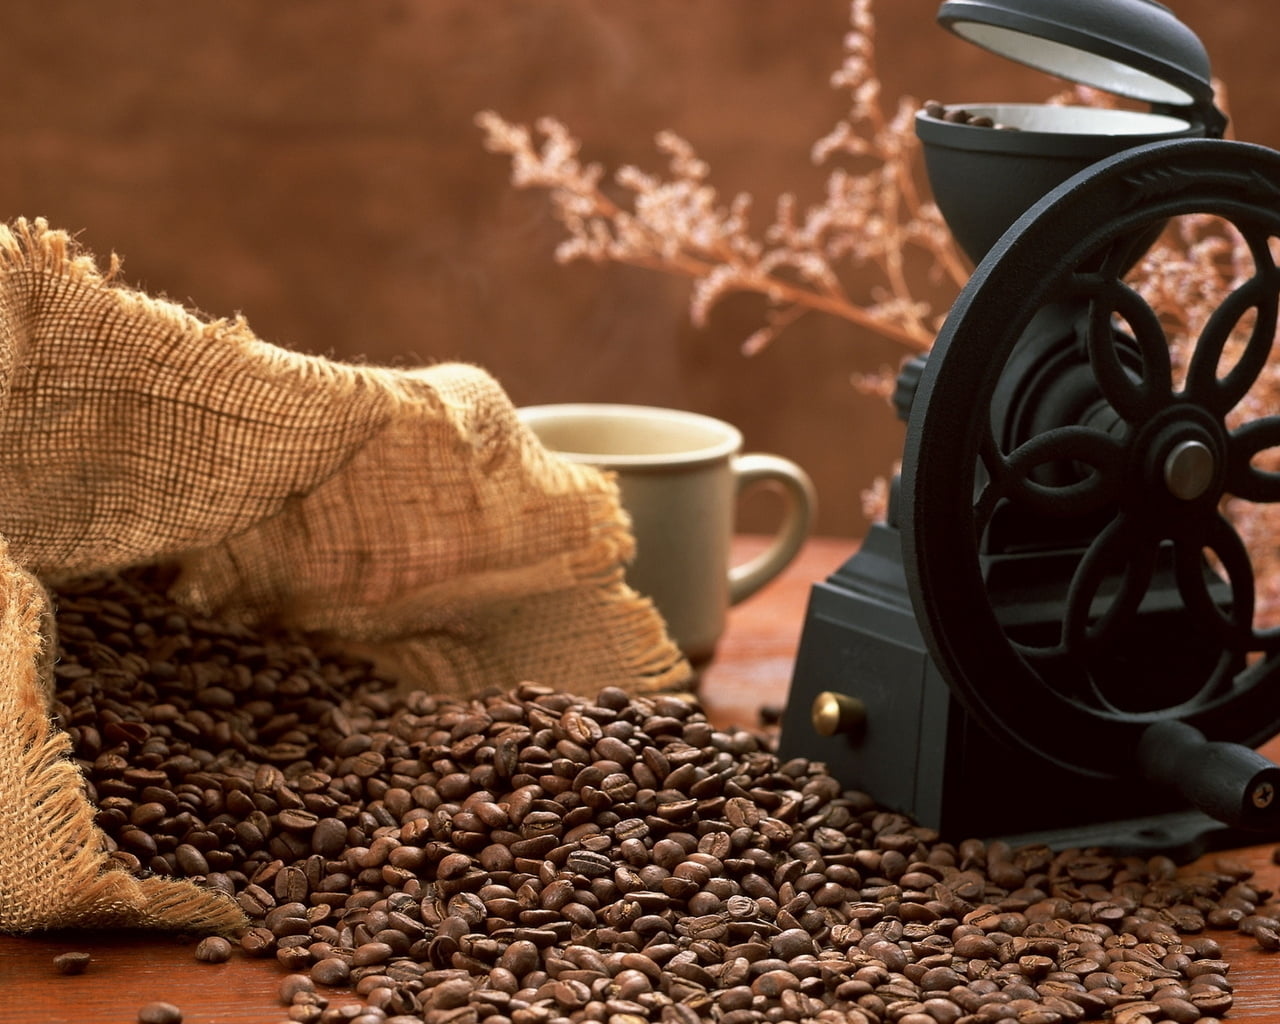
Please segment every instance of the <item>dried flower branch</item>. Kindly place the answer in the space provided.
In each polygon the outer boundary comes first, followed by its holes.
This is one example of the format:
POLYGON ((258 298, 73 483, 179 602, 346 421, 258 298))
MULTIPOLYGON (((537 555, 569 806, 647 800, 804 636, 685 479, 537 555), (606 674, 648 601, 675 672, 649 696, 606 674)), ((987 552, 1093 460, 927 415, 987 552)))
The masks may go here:
MULTIPOLYGON (((539 120, 540 145, 526 127, 510 124, 491 111, 477 115, 488 149, 511 156, 513 185, 549 190, 554 211, 569 233, 556 252, 557 260, 611 261, 685 275, 692 279, 691 318, 704 326, 714 306, 732 292, 756 292, 770 301, 763 326, 743 343, 746 353, 757 352, 803 315, 814 310, 840 317, 896 342, 911 353, 929 350, 943 319, 920 294, 962 288, 970 272, 941 215, 918 186, 919 144, 912 124, 918 101, 904 96, 890 115, 885 112, 877 68, 872 0, 851 0, 851 26, 844 39, 844 60, 829 82, 850 94, 849 114, 813 146, 809 157, 817 165, 832 164, 822 201, 803 210, 792 194, 779 197, 772 222, 758 238, 750 230, 751 196, 742 193, 725 202, 709 182, 709 169, 686 141, 669 132, 657 136, 657 148, 669 159, 666 179, 626 165, 613 178, 629 199, 629 206, 613 201, 602 188, 603 168, 580 162, 580 144, 557 119, 539 120), (875 270, 878 283, 861 297, 849 294, 840 272, 875 270)), ((1169 338, 1176 375, 1180 376, 1211 314, 1257 270, 1246 243, 1228 223, 1207 215, 1177 219, 1130 272, 1129 280, 1161 319, 1169 338)), ((1280 622, 1280 506, 1230 500, 1224 506, 1254 560, 1258 623, 1280 622)), ((1273 414, 1280 403, 1280 369, 1272 361, 1233 415, 1236 424, 1273 414)), ((895 368, 851 375, 861 393, 886 397, 894 391, 895 368)), ((1073 85, 1047 102, 1116 106, 1115 96, 1073 85)), ((864 495, 864 511, 872 520, 884 515, 889 483, 882 477, 864 495)), ((1237 359, 1250 325, 1239 324, 1223 355, 1224 366, 1237 359)), ((1280 450, 1271 449, 1254 459, 1261 469, 1280 473, 1280 450)))
POLYGON ((840 167, 830 172, 823 201, 801 212, 794 195, 779 198, 773 222, 759 238, 750 233, 751 196, 741 193, 726 202, 708 182, 709 169, 686 140, 666 131, 655 142, 668 159, 668 179, 628 166, 621 168, 613 180, 630 195, 630 208, 618 204, 603 191, 600 165, 580 163, 579 144, 555 118, 539 120, 540 146, 526 127, 509 123, 490 110, 477 116, 488 149, 511 156, 515 186, 548 189, 554 210, 570 235, 556 250, 556 259, 610 261, 682 274, 692 278, 691 319, 704 326, 713 307, 732 292, 755 292, 770 300, 765 325, 743 344, 747 353, 758 351, 807 311, 836 315, 917 352, 930 348, 940 319, 927 303, 918 299, 905 267, 911 250, 923 252, 935 277, 949 280, 957 290, 967 277, 968 270, 935 205, 923 199, 917 186, 918 146, 910 121, 918 103, 905 97, 891 118, 883 112, 876 68, 871 0, 854 0, 844 62, 831 83, 852 93, 851 114, 813 147, 812 160, 821 165, 839 156, 855 157, 869 168, 857 174, 840 167), (871 294, 856 299, 845 290, 840 269, 875 267, 882 281, 871 294))

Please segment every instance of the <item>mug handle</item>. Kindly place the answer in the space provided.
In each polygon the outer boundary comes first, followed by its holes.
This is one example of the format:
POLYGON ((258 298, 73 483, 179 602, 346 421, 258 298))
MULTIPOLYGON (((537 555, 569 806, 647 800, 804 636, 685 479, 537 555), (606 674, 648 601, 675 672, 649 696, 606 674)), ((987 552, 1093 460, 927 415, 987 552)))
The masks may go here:
POLYGON ((810 533, 816 509, 816 492, 808 475, 795 463, 775 455, 754 453, 738 456, 733 463, 736 491, 739 495, 749 487, 761 483, 779 484, 785 505, 783 519, 772 541, 764 551, 748 561, 729 570, 729 599, 732 606, 753 594, 775 577, 794 559, 810 533))

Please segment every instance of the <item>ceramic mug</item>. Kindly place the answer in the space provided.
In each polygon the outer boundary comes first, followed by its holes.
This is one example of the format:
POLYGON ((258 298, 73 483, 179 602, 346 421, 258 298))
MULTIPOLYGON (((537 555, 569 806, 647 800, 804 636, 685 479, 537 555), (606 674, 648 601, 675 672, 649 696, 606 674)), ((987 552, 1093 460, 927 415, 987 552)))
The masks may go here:
POLYGON ((741 452, 743 436, 733 425, 705 415, 666 408, 615 404, 583 403, 523 407, 518 414, 545 447, 572 461, 587 464, 615 473, 624 509, 630 514, 637 552, 626 573, 629 586, 652 599, 671 636, 693 665, 710 660, 724 628, 728 608, 761 589, 792 561, 810 532, 816 505, 813 484, 800 466, 776 455, 741 452), (781 523, 770 544, 759 555, 740 565, 729 565, 738 496, 749 487, 767 484, 780 491, 784 505, 781 523))

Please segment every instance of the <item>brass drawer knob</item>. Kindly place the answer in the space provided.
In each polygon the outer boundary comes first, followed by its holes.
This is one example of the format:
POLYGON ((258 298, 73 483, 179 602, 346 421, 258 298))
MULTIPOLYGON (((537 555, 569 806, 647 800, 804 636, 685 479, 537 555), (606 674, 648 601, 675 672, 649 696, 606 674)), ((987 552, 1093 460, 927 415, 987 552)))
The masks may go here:
POLYGON ((814 730, 820 735, 829 737, 842 733, 854 733, 861 730, 866 720, 866 709, 864 703, 855 697, 831 691, 823 691, 816 696, 811 708, 811 719, 814 730))

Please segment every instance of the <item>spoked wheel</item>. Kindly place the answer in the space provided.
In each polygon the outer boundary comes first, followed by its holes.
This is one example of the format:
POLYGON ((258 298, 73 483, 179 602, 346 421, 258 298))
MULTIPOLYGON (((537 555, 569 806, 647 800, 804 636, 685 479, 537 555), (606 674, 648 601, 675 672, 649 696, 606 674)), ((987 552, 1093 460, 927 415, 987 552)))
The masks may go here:
POLYGON ((1272 583, 1257 564, 1258 538, 1242 538, 1241 520, 1280 501, 1280 475, 1266 460, 1280 454, 1280 410, 1256 403, 1275 339, 1280 276, 1275 254, 1280 233, 1280 154, 1243 143, 1195 140, 1151 144, 1100 163, 1058 189, 1025 215, 982 263, 955 305, 922 374, 912 404, 901 476, 904 558, 916 614, 947 682, 971 715, 997 736, 1089 776, 1125 776, 1147 726, 1167 720, 1186 722, 1210 738, 1255 746, 1280 730, 1280 631, 1259 621, 1260 596, 1272 583), (1246 243, 1251 264, 1187 343, 1174 346, 1167 325, 1126 276, 1160 229, 1205 216, 1231 226, 1246 243))

